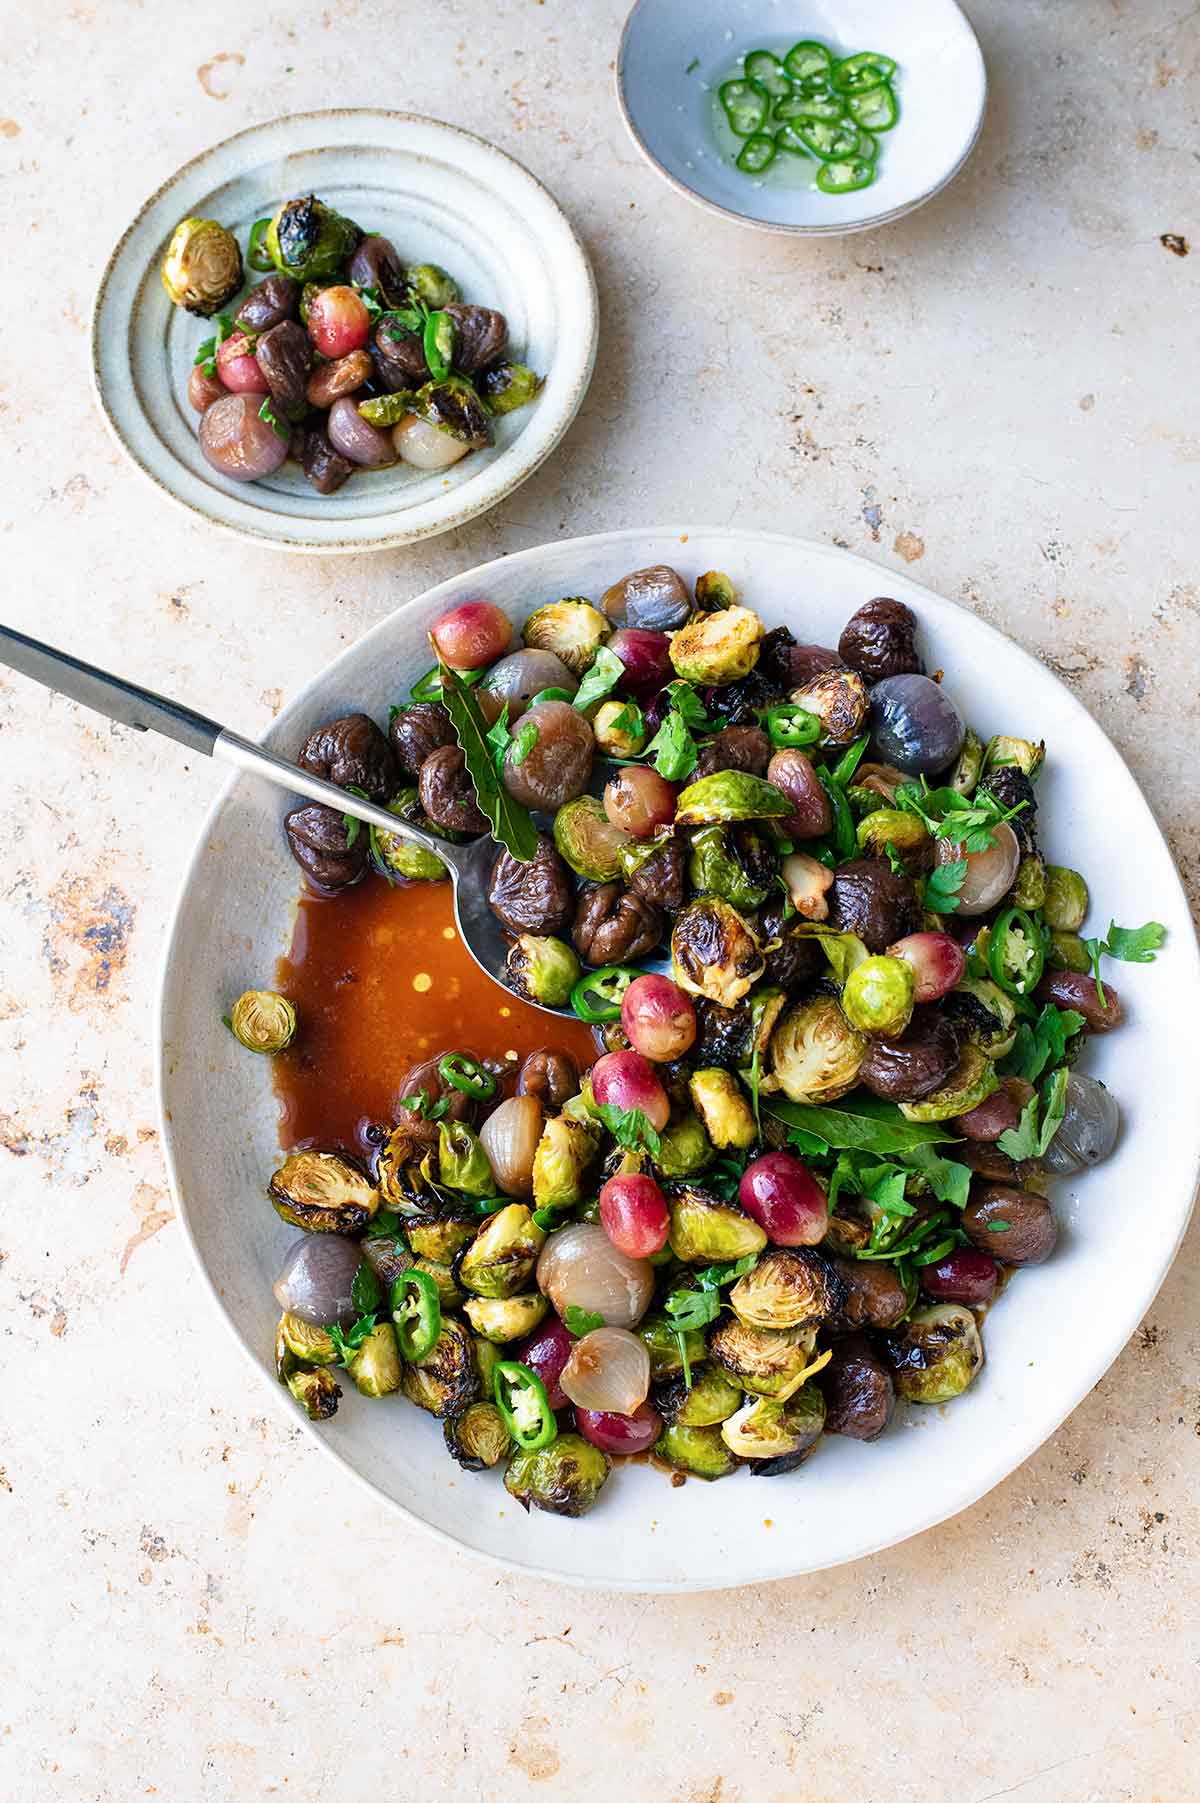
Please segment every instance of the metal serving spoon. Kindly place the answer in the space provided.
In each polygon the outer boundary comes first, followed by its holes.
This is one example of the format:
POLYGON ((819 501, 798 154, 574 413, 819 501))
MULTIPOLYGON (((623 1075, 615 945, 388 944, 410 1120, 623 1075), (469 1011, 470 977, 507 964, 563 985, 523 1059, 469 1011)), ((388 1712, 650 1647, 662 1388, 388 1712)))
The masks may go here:
MULTIPOLYGON (((452 844, 307 771, 183 705, 124 680, 10 628, 0 625, 0 662, 120 724, 138 731, 155 730, 194 751, 214 757, 283 789, 410 840, 436 855, 450 870, 457 927, 464 945, 485 974, 511 994, 504 976, 507 945, 487 901, 488 877, 498 847, 490 835, 462 845, 452 844)), ((555 1016, 571 1012, 527 1003, 555 1016)))

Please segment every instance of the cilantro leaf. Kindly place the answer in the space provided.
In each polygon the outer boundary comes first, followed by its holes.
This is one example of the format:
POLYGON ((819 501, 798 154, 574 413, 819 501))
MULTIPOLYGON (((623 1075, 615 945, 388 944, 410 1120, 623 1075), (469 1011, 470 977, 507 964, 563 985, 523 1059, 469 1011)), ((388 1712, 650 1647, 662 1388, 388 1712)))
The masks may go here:
POLYGON ((337 1355, 337 1363, 345 1368, 349 1368, 351 1361, 375 1327, 375 1317, 372 1313, 360 1316, 349 1329, 345 1330, 336 1322, 330 1325, 327 1330, 337 1355))
POLYGON ((690 776, 698 761, 698 750, 688 726, 680 713, 672 709, 666 715, 659 729, 646 748, 644 756, 652 760, 657 771, 668 781, 679 782, 690 776))
POLYGON ((1094 946, 1098 949, 1095 955, 1104 954, 1121 961, 1140 963, 1152 962, 1166 940, 1166 929, 1161 923, 1150 921, 1135 929, 1121 927, 1111 920, 1108 933, 1104 940, 1089 939, 1085 941, 1090 953, 1094 946))
POLYGON ((615 1103, 593 1104, 593 1113, 602 1121, 619 1145, 629 1150, 646 1150, 656 1159, 661 1155, 661 1138, 641 1109, 623 1111, 615 1103))
MULTIPOLYGON (((346 834, 347 849, 352 848, 356 843, 362 827, 360 820, 354 815, 343 813, 342 819, 346 834)), ((365 800, 369 799, 362 787, 352 784, 343 785, 347 791, 365 800)))
POLYGON ((959 906, 958 895, 967 874, 967 860, 963 858, 937 866, 925 882, 924 905, 928 910, 939 913, 953 913, 959 906))
POLYGON ((478 805, 490 822, 492 835, 518 861, 528 863, 535 857, 538 846, 538 833, 528 809, 514 799, 497 776, 488 739, 488 728, 477 699, 457 672, 442 664, 440 668, 441 703, 450 717, 472 781, 478 805))
POLYGON ((1047 1068, 1061 1064, 1066 1054, 1067 1041, 1076 1035, 1085 1024, 1083 1016, 1074 1010, 1057 1008, 1054 1004, 1045 1004, 1034 1025, 1022 1021, 1018 1027, 1013 1049, 1006 1062, 1007 1072, 1034 1083, 1047 1068))
POLYGON ((604 1318, 601 1314, 585 1310, 577 1305, 567 1306, 563 1319, 568 1332, 578 1338, 604 1326, 604 1318))
POLYGON ((572 703, 578 711, 583 711, 610 693, 625 675, 625 667, 615 653, 603 646, 597 650, 594 661, 584 676, 572 703))
POLYGON ((677 679, 667 684, 665 692, 669 708, 678 713, 688 726, 704 727, 710 724, 704 705, 693 684, 683 679, 677 679))
POLYGON ((1022 1110, 1017 1129, 1007 1129, 996 1141, 999 1149, 1017 1162, 1044 1155, 1065 1115, 1068 1070, 1061 1068, 1046 1080, 1040 1096, 1036 1091, 1022 1110))
POLYGON ((692 1281, 696 1287, 686 1285, 668 1293, 664 1303, 664 1308, 676 1330, 685 1332, 703 1328, 716 1319, 721 1307, 720 1289, 754 1268, 758 1259, 758 1253, 751 1253, 736 1261, 706 1267, 695 1273, 692 1281))
POLYGON ((1038 1128, 1039 1100, 1036 1092, 1022 1109, 1017 1129, 1008 1129, 998 1137, 997 1144, 1000 1150, 1017 1162, 1036 1156, 1039 1139, 1038 1128))

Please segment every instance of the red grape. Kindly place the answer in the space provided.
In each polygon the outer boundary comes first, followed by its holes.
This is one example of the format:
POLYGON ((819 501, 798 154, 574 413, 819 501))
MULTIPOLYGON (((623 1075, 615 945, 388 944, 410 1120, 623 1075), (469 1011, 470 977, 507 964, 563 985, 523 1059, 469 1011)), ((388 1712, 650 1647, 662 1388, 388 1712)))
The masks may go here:
POLYGON ((307 322, 308 335, 318 352, 331 361, 367 346, 370 332, 370 317, 365 303, 353 287, 342 285, 335 285, 324 289, 314 296, 309 306, 307 322))
POLYGON ((645 1259, 661 1250, 668 1240, 669 1212, 660 1186, 649 1175, 630 1173, 615 1175, 605 1183, 599 1194, 600 1220, 609 1239, 617 1249, 633 1259, 645 1259))
POLYGON ((512 626, 506 614, 499 608, 485 601, 472 601, 463 604, 444 615, 434 626, 431 635, 438 654, 447 665, 457 670, 472 670, 492 664, 507 650, 512 638, 512 626))
POLYGON ((626 1456, 645 1451, 656 1442, 662 1431, 662 1421, 656 1410, 646 1401, 631 1415, 575 1408, 575 1417, 578 1430, 585 1439, 606 1453, 626 1456))
POLYGON ((568 1400, 561 1387, 560 1379, 576 1341, 556 1314, 551 1314, 510 1356, 529 1367, 542 1381, 552 1410, 565 1407, 568 1400))
POLYGON ((907 936, 888 946, 888 954, 902 959, 912 966, 915 980, 914 1002, 920 1004, 940 999, 956 986, 965 972, 966 960, 963 948, 947 933, 936 931, 922 931, 907 936))
POLYGON ((650 767, 634 765, 620 770, 605 787, 603 801, 606 814, 611 823, 639 840, 653 836, 659 829, 674 822, 677 789, 650 767))
POLYGON ((635 979, 626 990, 621 1004, 621 1024, 631 1044, 642 1056, 655 1062, 669 1062, 686 1054, 696 1039, 697 1024, 694 1006, 689 996, 672 979, 656 974, 646 974, 635 979))
POLYGON ((985 1253, 969 1247, 958 1247, 935 1264, 923 1268, 919 1273, 921 1285, 927 1295, 939 1302, 953 1302, 976 1307, 987 1304, 995 1293, 998 1279, 997 1265, 985 1253))
POLYGON ((269 384, 249 346, 251 342, 245 333, 235 332, 220 345, 216 352, 217 371, 223 388, 229 392, 266 394, 269 390, 269 384))
POLYGON ((659 1132, 666 1127, 670 1113, 670 1104, 665 1090, 648 1061, 634 1050, 605 1054, 592 1066, 591 1081, 594 1100, 601 1105, 613 1105, 624 1113, 639 1109, 659 1132))
POLYGON ((746 1167, 739 1184, 739 1199, 742 1207, 763 1229, 774 1244, 786 1246, 816 1245, 824 1238, 828 1224, 828 1206, 824 1191, 801 1161, 785 1151, 772 1151, 757 1158, 746 1167))
POLYGON ((674 671, 670 661, 670 640, 664 632, 633 628, 620 628, 607 641, 607 648, 615 654, 626 670, 619 687, 639 697, 649 696, 674 678, 674 671))

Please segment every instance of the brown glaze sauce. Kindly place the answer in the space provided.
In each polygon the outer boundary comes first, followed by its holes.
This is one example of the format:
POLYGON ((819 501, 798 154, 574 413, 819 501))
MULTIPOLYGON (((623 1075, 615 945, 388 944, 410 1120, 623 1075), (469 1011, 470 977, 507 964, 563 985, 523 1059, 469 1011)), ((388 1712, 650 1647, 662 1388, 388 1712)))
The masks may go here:
POLYGON ((365 1129, 394 1121, 396 1092, 410 1068, 431 1056, 453 1049, 508 1064, 515 1076, 504 1088, 511 1093, 519 1062, 530 1052, 547 1046, 573 1055, 582 1070, 598 1056, 589 1028, 573 1020, 556 1021, 507 994, 483 974, 465 949, 455 927, 450 883, 394 887, 370 874, 354 888, 333 896, 305 893, 300 900, 290 951, 277 962, 276 986, 295 1006, 300 1027, 293 1046, 272 1061, 280 1109, 279 1138, 285 1150, 313 1144, 362 1156, 372 1150, 365 1129))

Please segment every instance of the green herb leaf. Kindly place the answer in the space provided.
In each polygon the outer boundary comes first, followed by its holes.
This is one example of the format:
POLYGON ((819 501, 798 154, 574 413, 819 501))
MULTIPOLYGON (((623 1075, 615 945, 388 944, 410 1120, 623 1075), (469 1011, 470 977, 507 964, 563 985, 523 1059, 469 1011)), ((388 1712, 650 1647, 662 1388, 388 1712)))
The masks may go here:
POLYGON ((869 956, 865 943, 854 934, 813 922, 803 922, 793 929, 794 936, 817 938, 836 979, 840 984, 844 984, 851 972, 869 956))
POLYGON ((563 1319, 568 1332, 578 1338, 604 1326, 604 1318, 601 1314, 585 1310, 575 1305, 571 1305, 566 1309, 563 1319))
MULTIPOLYGON (((351 848, 356 844, 361 830, 362 824, 356 816, 344 813, 342 819, 346 834, 347 849, 351 848)), ((351 784, 344 785, 347 791, 365 800, 370 799, 361 787, 351 784)))
POLYGON ((479 807, 491 824, 492 836, 520 862, 531 862, 538 847, 538 833, 529 811, 511 796, 496 774, 488 740, 488 728, 477 699, 455 671, 442 665, 440 700, 450 717, 472 781, 479 807))
POLYGON ((926 881, 924 893, 924 905, 928 910, 939 913, 953 913, 959 906, 958 895, 967 874, 967 859, 959 859, 936 867, 926 881))
POLYGON ((1004 1062, 1006 1074, 1015 1075, 1035 1083, 1046 1068, 1056 1066, 1062 1062, 1066 1054, 1067 1041, 1077 1034, 1085 1024, 1084 1017, 1075 1010, 1062 1010, 1050 1003, 1042 1007, 1034 1026, 1022 1021, 1018 1027, 1012 1052, 1004 1062))
POLYGON ((908 1122, 895 1104, 859 1096, 844 1107, 792 1103, 773 1094, 763 1099, 763 1111, 801 1133, 809 1146, 815 1140, 832 1150, 849 1149, 867 1151, 885 1157, 957 1138, 947 1122, 908 1122))
POLYGON ((685 1332, 701 1329, 716 1319, 721 1307, 720 1289, 755 1267, 759 1255, 749 1254, 736 1261, 704 1268, 694 1274, 693 1282, 696 1287, 686 1285, 668 1293, 663 1306, 676 1329, 685 1332))
POLYGON ((520 765, 536 745, 538 738, 538 727, 536 721, 526 720, 521 726, 513 741, 512 762, 514 766, 520 765))
POLYGON ((602 645, 597 651, 594 661, 584 676, 576 693, 573 704, 579 711, 583 711, 610 693, 625 675, 625 667, 615 654, 602 645))
POLYGON ((998 1137, 997 1144, 1001 1151, 1018 1162, 1036 1156, 1039 1142, 1038 1128, 1039 1098, 1035 1093, 1022 1109, 1017 1129, 1007 1130, 998 1137))
POLYGON ((1094 958, 1100 954, 1122 961, 1140 963, 1152 962, 1167 939, 1166 929, 1161 923, 1150 921, 1135 929, 1124 928, 1111 921, 1108 933, 1104 940, 1089 939, 1084 941, 1091 953, 1093 947, 1097 948, 1094 958))
POLYGON ((694 57, 685 68, 685 74, 689 74, 693 72, 700 66, 700 62, 699 58, 694 57))
POLYGON ((333 1343, 339 1365, 348 1368, 353 1357, 373 1330, 376 1323, 374 1315, 369 1313, 359 1317, 348 1330, 343 1330, 336 1321, 327 1330, 333 1343))
POLYGON ((275 412, 269 397, 263 401, 259 411, 259 417, 270 426, 277 436, 285 440, 290 438, 290 426, 279 419, 275 412))
POLYGON ((837 787, 844 789, 851 780, 869 744, 870 734, 865 732, 847 748, 831 771, 831 779, 837 787))
POLYGON ((503 764, 512 737, 508 725, 509 703, 506 699, 496 721, 486 732, 486 741, 490 749, 493 766, 498 775, 502 776, 503 764))
POLYGON ((666 686, 665 692, 668 707, 679 714, 688 726, 702 728, 711 724, 700 696, 692 683, 683 679, 675 679, 666 686))
POLYGON ((1000 1150, 1016 1161, 1039 1157, 1045 1153, 1064 1117, 1069 1073, 1065 1067, 1053 1073, 1044 1083, 1040 1096, 1036 1091, 1022 1110, 1018 1126, 1000 1135, 997 1144, 1000 1150))
POLYGON ((613 1103, 593 1105, 593 1114, 602 1121, 619 1145, 630 1150, 647 1150, 656 1160, 661 1154, 661 1141, 658 1133, 641 1109, 623 1111, 613 1103))
POLYGON ((698 751, 691 733, 681 714, 671 709, 666 715, 659 729, 645 749, 645 757, 652 760, 655 768, 666 780, 675 782, 682 781, 692 773, 698 761, 698 751))
POLYGON ((378 1275, 370 1262, 364 1259, 360 1262, 351 1284, 351 1302, 360 1319, 369 1316, 373 1319, 375 1312, 383 1302, 383 1291, 378 1275))

